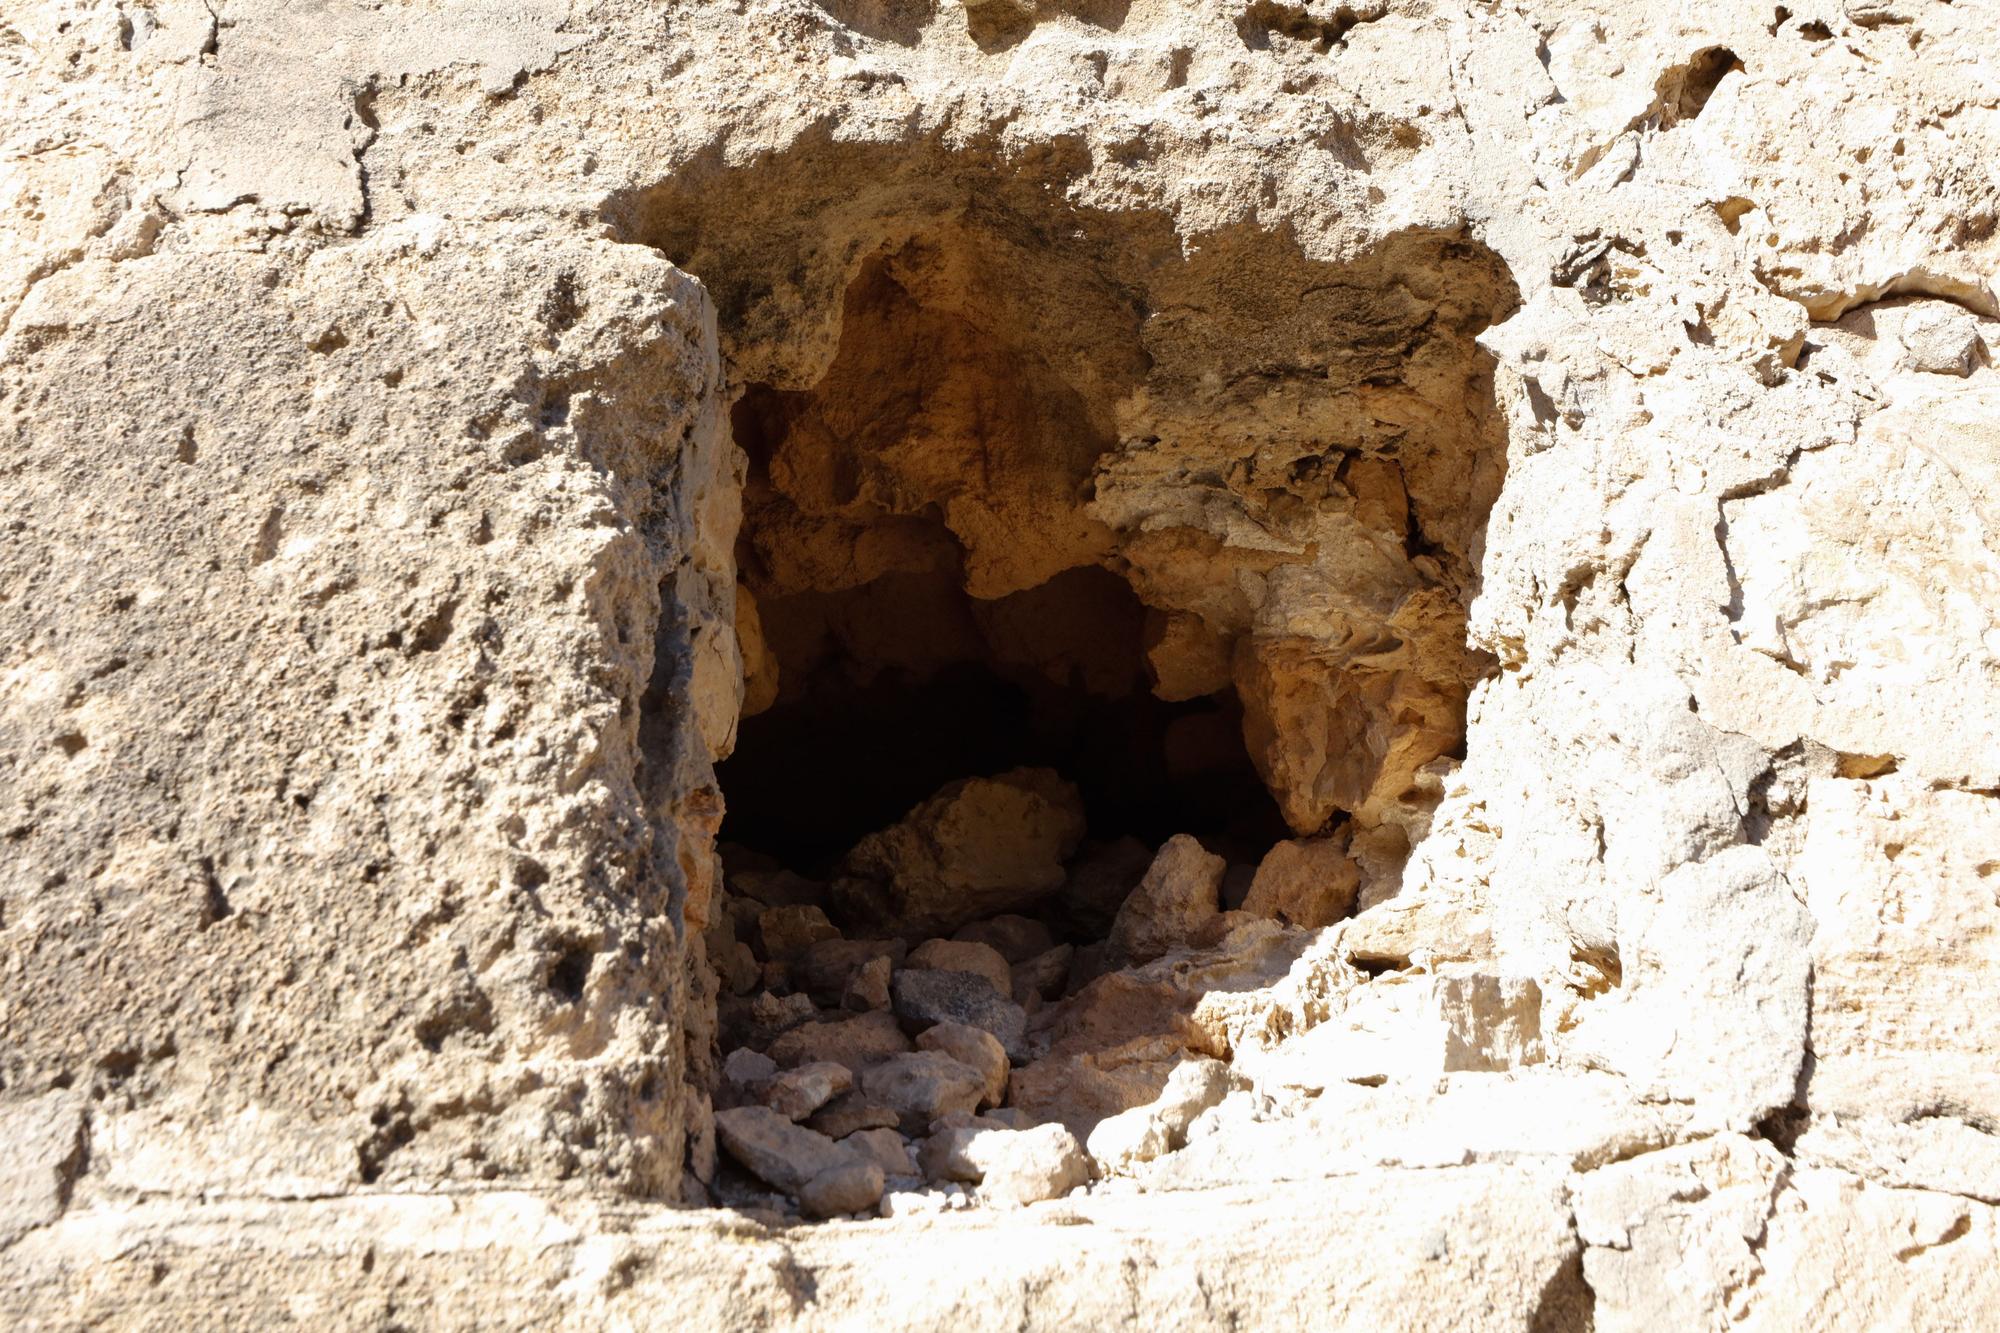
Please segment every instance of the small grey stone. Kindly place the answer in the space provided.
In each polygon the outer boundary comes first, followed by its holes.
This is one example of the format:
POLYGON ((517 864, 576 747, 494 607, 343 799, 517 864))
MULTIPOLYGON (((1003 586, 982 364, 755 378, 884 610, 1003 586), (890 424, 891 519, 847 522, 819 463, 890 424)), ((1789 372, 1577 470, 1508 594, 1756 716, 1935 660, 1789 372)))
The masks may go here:
POLYGON ((1020 1205, 1059 1197, 1090 1182, 1091 1161, 1074 1134, 1063 1125, 1051 1123, 1031 1130, 990 1132, 978 1135, 964 1147, 965 1156, 981 1171, 981 1197, 992 1202, 1020 1205))
POLYGON ((731 1083, 747 1089, 755 1089, 777 1074, 777 1064, 766 1055, 746 1047, 731 1051, 723 1062, 722 1071, 725 1078, 731 1083))
POLYGON ((985 1117, 951 1117, 936 1124, 931 1133, 918 1148, 917 1158, 926 1178, 935 1183, 953 1182, 978 1183, 983 1173, 972 1157, 972 1145, 983 1135, 1011 1132, 1005 1125, 985 1117))
POLYGON ((940 1023, 955 1022, 981 1029, 993 1035, 1013 1059, 1023 1058, 1027 1016, 1021 1006, 1001 995, 987 978, 968 972, 907 969, 897 973, 891 986, 895 1012, 908 1031, 918 1032, 940 1023))
POLYGON ((985 1103, 996 1106, 1004 1100, 1011 1068, 1006 1051, 998 1039, 986 1031, 962 1023, 946 1022, 927 1029, 916 1038, 919 1049, 939 1051, 980 1073, 985 1081, 985 1103))
POLYGON ((841 997, 841 1006, 849 1010, 865 1012, 882 1011, 890 1008, 891 1000, 890 986, 892 971, 891 960, 885 956, 876 956, 855 970, 851 976, 841 997))

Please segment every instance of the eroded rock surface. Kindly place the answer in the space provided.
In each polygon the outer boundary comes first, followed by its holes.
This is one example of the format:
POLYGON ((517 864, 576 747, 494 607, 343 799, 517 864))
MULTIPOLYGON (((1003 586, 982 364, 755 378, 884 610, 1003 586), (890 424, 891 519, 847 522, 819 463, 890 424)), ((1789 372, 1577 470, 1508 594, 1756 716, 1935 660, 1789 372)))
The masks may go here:
POLYGON ((2000 790, 2000 326, 1995 25, 1980 6, 1932 0, 1716 5, 871 2, 400 6, 23 0, 0 18, 0 1029, 0 1310, 17 1325, 441 1324, 940 1327, 1950 1327, 1996 1303, 1994 791, 2000 790), (872 765, 901 775, 827 855, 722 856, 716 837, 758 789, 716 777, 762 720, 903 746, 790 751, 827 792, 784 831, 823 840, 842 778, 872 765), (1038 1136, 1033 1189, 966 1161, 949 1191, 912 1184, 914 1141, 996 1099, 956 1153, 1038 1136), (1010 1060, 922 1034, 971 1011, 909 998, 923 976, 970 978, 1010 1060), (994 754, 930 774, 937 722, 968 716, 994 754), (950 935, 1008 965, 911 970, 906 951, 950 935))

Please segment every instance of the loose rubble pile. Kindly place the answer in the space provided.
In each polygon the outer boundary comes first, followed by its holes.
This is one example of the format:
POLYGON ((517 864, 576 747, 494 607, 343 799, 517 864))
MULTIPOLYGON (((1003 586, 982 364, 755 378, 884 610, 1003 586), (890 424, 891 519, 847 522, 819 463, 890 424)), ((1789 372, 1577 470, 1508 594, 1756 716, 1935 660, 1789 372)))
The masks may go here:
POLYGON ((1239 931, 1261 944, 1339 919, 1352 907, 1360 876, 1337 837, 1281 842, 1256 865, 1236 868, 1185 834, 1151 852, 1135 839, 1089 842, 1078 790, 1050 769, 1022 769, 951 783, 892 827, 865 837, 821 883, 742 848, 726 848, 726 888, 704 941, 720 989, 714 1125, 719 1157, 696 1162, 718 1204, 776 1216, 891 1215, 986 1204, 1028 1205, 1119 1176, 1180 1147, 1231 1089, 1226 1036, 1189 1018, 1191 992, 1150 980, 1145 967, 1170 955, 1232 949, 1239 931))

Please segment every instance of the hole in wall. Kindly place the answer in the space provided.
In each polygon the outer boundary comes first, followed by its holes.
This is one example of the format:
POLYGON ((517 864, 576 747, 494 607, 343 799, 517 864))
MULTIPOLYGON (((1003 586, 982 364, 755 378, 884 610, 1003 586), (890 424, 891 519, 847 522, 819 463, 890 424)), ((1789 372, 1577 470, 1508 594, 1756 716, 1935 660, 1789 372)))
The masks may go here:
POLYGON ((948 782, 1025 767, 1050 768, 1077 785, 1094 837, 1136 837, 1152 846, 1181 831, 1252 858, 1289 832, 1241 742, 1241 710, 1230 689, 1188 700, 1162 701, 1152 692, 1145 671, 1146 610, 1123 580, 1094 566, 1060 573, 1036 588, 983 603, 962 593, 955 576, 885 575, 844 593, 798 593, 761 603, 760 618, 780 686, 770 706, 740 722, 735 751, 716 770, 729 802, 720 837, 779 858, 801 873, 826 876, 862 837, 889 825, 948 782))
POLYGON ((1246 226, 1186 239, 1162 212, 1085 209, 1065 189, 1083 165, 1056 146, 1022 159, 926 144, 885 150, 819 139, 744 166, 708 161, 615 206, 616 225, 704 279, 716 301, 744 470, 736 626, 746 677, 733 750, 717 764, 725 874, 701 941, 714 1023, 691 1025, 690 1076, 715 1099, 723 1153, 695 1171, 714 1202, 791 1214, 842 1211, 731 1140, 736 1112, 772 1113, 840 1142, 870 1133, 889 1177, 946 1174, 922 1156, 945 1102, 916 1113, 878 1072, 916 1050, 943 1017, 981 1030, 1004 1052, 997 1088, 975 1088, 950 1114, 1090 1128, 1156 1095, 1180 1062, 1213 1055, 1146 967, 1176 951, 1223 949, 1248 906, 1288 933, 1326 924, 1354 902, 1358 839, 1392 855, 1427 766, 1461 752, 1467 692, 1493 664, 1466 644, 1465 619, 1505 461, 1504 428, 1477 335, 1519 299, 1500 260, 1464 234, 1410 230, 1338 260, 1310 258, 1293 235, 1246 226), (1199 880, 1204 924, 1144 946, 1118 923, 1127 895, 1168 874, 1199 880), (1256 873, 1283 842, 1316 910, 1257 900, 1256 873), (1113 992, 1123 1016, 1110 1037, 1087 1016, 1113 992), (824 1064, 845 1071, 809 1088, 804 1071, 824 1064))

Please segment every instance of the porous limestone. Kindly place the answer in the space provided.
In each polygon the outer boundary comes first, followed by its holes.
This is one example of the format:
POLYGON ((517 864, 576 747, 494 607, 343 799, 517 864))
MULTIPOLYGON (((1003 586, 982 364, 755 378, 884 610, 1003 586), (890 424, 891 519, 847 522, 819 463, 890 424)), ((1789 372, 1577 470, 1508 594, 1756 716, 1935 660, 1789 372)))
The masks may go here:
POLYGON ((1661 7, 1627 0, 575 0, 16 0, 0 23, 0 1303, 9 1327, 675 1325, 689 1328, 1528 1327, 1949 1328, 2000 1300, 1999 932, 2000 758, 2000 26, 1964 0, 1790 0, 1661 7), (717 847, 731 792, 715 775, 752 721, 976 665, 1119 717, 1166 709, 1159 753, 1117 775, 1133 792, 1196 791, 1231 746, 1293 842, 1095 829, 1069 776, 969 763, 869 825, 870 842, 811 873, 717 847), (900 1180, 870 1221, 793 1219, 874 1207, 895 1157, 881 1101, 914 1133, 989 1096, 996 1073, 913 1048, 896 947, 956 932, 1014 966, 974 980, 1014 1013, 1007 1114, 1036 1117, 1064 1185, 1094 1128, 1121 1178, 1019 1210, 926 1203, 900 1180), (866 1097, 819 1106, 867 1155, 747 1101, 775 1071, 836 1062, 866 1097), (1227 1094, 1171 1124, 1142 1114, 1194 1059, 1228 1064, 1227 1094), (784 1177, 775 1196, 716 1150, 784 1177))

